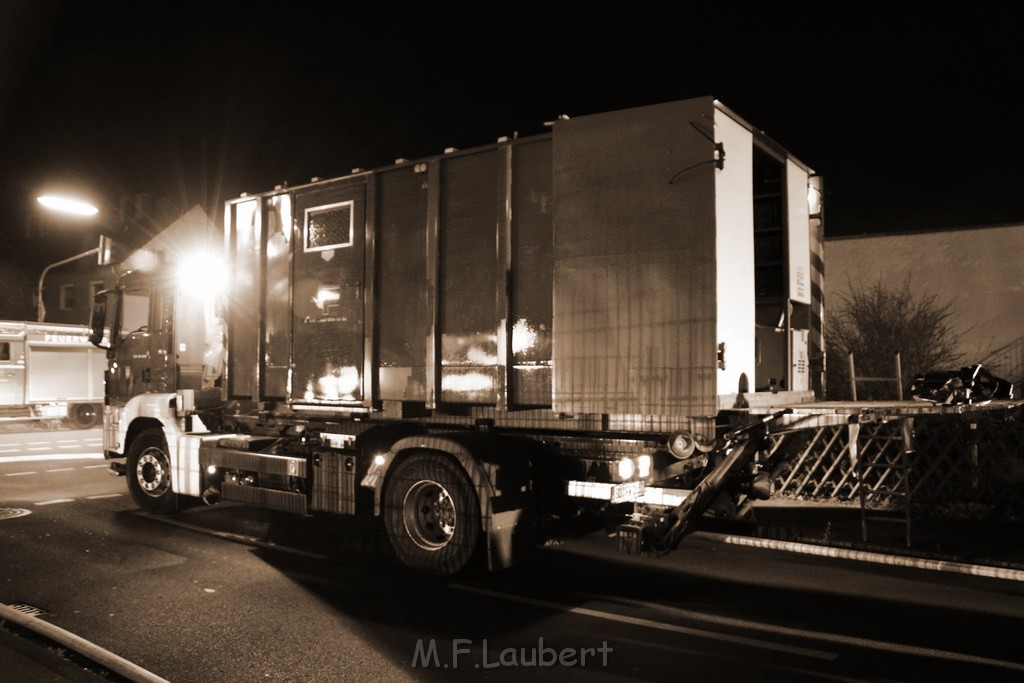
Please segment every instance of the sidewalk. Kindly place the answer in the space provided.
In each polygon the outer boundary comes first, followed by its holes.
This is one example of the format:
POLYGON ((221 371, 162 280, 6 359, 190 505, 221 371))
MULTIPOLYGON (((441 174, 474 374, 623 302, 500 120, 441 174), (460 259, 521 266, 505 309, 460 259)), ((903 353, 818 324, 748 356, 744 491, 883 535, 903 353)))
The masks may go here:
POLYGON ((755 507, 756 537, 907 556, 936 559, 969 564, 1024 569, 1024 523, 981 519, 951 519, 912 514, 910 520, 910 545, 907 544, 907 523, 901 513, 868 511, 867 540, 863 538, 862 517, 859 505, 844 506, 781 500, 764 502, 755 507))

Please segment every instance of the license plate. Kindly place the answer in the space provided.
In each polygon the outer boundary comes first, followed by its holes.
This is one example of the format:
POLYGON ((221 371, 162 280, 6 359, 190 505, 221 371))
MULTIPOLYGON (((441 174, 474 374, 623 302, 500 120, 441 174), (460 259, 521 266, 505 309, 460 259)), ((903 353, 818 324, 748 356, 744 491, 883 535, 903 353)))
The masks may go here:
POLYGON ((634 501, 643 495, 645 488, 645 483, 642 481, 633 481, 615 485, 612 489, 610 501, 612 504, 618 503, 634 501))

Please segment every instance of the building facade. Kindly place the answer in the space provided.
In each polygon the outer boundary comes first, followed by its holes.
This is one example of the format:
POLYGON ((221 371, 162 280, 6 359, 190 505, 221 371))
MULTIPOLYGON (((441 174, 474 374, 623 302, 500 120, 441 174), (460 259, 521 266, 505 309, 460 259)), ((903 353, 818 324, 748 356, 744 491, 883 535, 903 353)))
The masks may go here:
MULTIPOLYGON (((951 327, 959 338, 958 348, 964 365, 981 363, 992 372, 1015 383, 1024 377, 1024 224, 1005 224, 941 230, 834 237, 825 239, 826 281, 826 310, 833 309, 856 288, 874 284, 880 280, 898 288, 906 281, 915 296, 934 295, 938 305, 949 305, 951 327)), ((846 359, 829 358, 829 363, 842 362, 846 359)))

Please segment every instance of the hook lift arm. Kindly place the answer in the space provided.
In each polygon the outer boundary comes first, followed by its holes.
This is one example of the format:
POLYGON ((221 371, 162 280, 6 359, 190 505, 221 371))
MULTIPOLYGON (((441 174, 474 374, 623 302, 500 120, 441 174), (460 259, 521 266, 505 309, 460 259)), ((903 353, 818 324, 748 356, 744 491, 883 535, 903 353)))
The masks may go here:
POLYGON ((724 486, 738 475, 764 447, 772 424, 792 410, 786 409, 767 416, 749 425, 733 430, 722 437, 721 446, 718 451, 724 454, 719 463, 711 470, 679 505, 659 515, 634 514, 633 519, 618 527, 618 549, 628 554, 639 554, 645 552, 663 554, 675 549, 686 534, 693 530, 694 522, 714 501, 724 486))

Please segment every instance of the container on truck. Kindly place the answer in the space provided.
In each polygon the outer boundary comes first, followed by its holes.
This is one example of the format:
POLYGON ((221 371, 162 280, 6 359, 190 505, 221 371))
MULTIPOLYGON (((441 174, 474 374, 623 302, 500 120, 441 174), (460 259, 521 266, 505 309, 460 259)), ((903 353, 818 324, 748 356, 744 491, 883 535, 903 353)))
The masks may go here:
POLYGON ((814 171, 716 99, 705 97, 553 121, 548 132, 440 154, 231 199, 224 207, 222 269, 167 250, 152 270, 125 264, 116 289, 97 298, 92 333, 109 357, 103 446, 142 509, 172 513, 184 498, 231 502, 298 513, 379 516, 399 560, 416 569, 444 575, 460 571, 476 559, 493 568, 508 566, 559 520, 594 511, 618 516, 618 545, 627 552, 670 550, 703 514, 742 516, 752 500, 771 495, 761 455, 770 431, 791 409, 820 395, 822 369, 821 180, 814 171))

